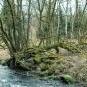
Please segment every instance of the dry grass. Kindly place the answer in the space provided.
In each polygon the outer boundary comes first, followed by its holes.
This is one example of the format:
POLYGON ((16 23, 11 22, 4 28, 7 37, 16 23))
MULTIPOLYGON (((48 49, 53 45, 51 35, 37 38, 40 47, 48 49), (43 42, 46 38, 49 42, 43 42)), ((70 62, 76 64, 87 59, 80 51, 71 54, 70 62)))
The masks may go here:
POLYGON ((0 60, 3 61, 4 61, 10 58, 9 52, 4 42, 2 41, 0 41, 0 46, 1 44, 0 49, 0 60), (3 47, 1 47, 2 45, 3 47), (4 49, 2 48, 4 47, 4 49))
POLYGON ((10 58, 9 51, 7 49, 3 50, 5 49, 0 49, 0 60, 3 61, 4 61, 10 58))
POLYGON ((59 55, 62 56, 63 56, 63 60, 64 60, 63 64, 65 68, 64 67, 63 74, 68 74, 74 77, 74 79, 75 77, 78 82, 80 86, 78 87, 87 87, 87 57, 85 57, 82 55, 78 53, 72 53, 65 50, 61 48, 60 51, 59 55))

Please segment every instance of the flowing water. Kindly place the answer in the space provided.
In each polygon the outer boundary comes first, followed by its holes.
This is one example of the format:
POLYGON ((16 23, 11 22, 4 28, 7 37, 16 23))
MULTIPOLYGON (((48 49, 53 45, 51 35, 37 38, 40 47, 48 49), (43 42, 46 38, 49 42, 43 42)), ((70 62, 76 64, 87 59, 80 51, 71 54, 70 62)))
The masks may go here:
POLYGON ((68 85, 61 82, 62 81, 52 80, 42 80, 38 78, 33 77, 21 74, 24 72, 20 71, 15 71, 10 69, 6 66, 4 66, 0 65, 0 87, 76 87, 76 86, 72 84, 68 85))

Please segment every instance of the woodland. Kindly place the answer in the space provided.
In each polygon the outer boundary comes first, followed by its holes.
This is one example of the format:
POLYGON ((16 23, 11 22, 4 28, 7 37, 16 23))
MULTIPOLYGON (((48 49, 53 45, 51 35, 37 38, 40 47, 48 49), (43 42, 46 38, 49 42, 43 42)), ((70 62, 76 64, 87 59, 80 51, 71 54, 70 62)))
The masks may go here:
POLYGON ((8 50, 10 55, 10 59, 6 60, 3 64, 4 66, 4 64, 8 65, 8 67, 15 69, 21 69, 28 72, 32 73, 36 76, 43 77, 41 78, 48 79, 60 79, 69 84, 71 83, 75 83, 79 84, 79 87, 87 87, 87 0, 1 0, 0 3, 0 46, 2 49, 6 49, 8 50), (4 43, 4 45, 1 44, 4 43))

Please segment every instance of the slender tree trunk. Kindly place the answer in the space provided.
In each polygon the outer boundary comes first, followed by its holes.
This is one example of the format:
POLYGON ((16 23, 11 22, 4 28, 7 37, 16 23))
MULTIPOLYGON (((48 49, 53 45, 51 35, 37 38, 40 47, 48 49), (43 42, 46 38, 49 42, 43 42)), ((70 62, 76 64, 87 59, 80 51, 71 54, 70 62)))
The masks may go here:
POLYGON ((31 13, 30 15, 31 4, 31 0, 29 0, 28 3, 28 18, 27 31, 27 38, 26 47, 29 47, 29 37, 30 25, 30 19, 31 13))
POLYGON ((57 41, 59 44, 59 34, 60 22, 60 1, 57 1, 57 11, 58 9, 57 14, 58 18, 57 21, 58 19, 57 31, 57 41))
POLYGON ((81 35, 80 31, 79 22, 80 22, 79 17, 79 13, 78 4, 78 0, 76 0, 76 16, 77 26, 78 34, 77 38, 79 42, 80 38, 80 34, 81 35))
POLYGON ((74 22, 74 18, 73 17, 75 16, 72 15, 72 11, 71 0, 70 3, 70 12, 71 16, 70 14, 70 19, 71 31, 71 39, 74 39, 74 34, 73 36, 74 31, 73 33, 74 24, 73 26, 74 22))
POLYGON ((67 4, 65 14, 65 34, 67 38, 67 30, 68 26, 67 28, 68 24, 68 13, 67 15, 68 11, 68 0, 67 0, 67 4))

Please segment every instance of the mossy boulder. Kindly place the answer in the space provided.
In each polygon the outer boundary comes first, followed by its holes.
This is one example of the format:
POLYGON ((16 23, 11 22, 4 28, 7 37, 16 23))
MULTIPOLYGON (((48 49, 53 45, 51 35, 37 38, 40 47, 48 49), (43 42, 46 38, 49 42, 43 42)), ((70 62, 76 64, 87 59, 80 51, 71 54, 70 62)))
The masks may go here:
POLYGON ((63 62, 64 60, 61 58, 57 60, 56 63, 59 64, 63 62))
POLYGON ((52 64, 54 62, 52 60, 48 59, 47 58, 44 62, 47 64, 52 64))
POLYGON ((55 72, 57 65, 58 64, 54 63, 50 65, 48 71, 48 75, 52 75, 56 73, 55 72))
POLYGON ((48 56, 48 59, 53 60, 55 60, 57 57, 57 55, 54 55, 52 54, 48 56))
POLYGON ((47 69, 49 68, 48 64, 41 64, 40 66, 40 70, 43 71, 49 70, 47 69))
POLYGON ((68 75, 62 75, 64 76, 60 76, 61 80, 66 83, 71 84, 69 83, 74 83, 75 81, 75 80, 72 76, 68 75))
POLYGON ((33 58, 34 63, 38 64, 41 63, 41 59, 40 55, 37 54, 37 56, 36 54, 34 60, 33 58))
POLYGON ((65 65, 61 63, 57 68, 59 69, 57 69, 58 71, 58 72, 62 73, 66 70, 66 66, 65 65))
POLYGON ((52 68, 48 70, 48 75, 53 75, 55 73, 55 69, 53 68, 52 68))

